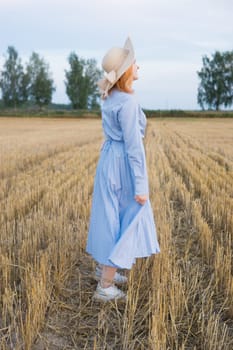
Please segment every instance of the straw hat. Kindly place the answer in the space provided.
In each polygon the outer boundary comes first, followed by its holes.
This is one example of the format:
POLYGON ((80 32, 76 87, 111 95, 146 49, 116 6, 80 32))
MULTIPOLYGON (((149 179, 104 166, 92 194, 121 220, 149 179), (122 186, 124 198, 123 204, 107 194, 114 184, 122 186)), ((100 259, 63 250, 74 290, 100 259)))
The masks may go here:
POLYGON ((105 73, 104 78, 98 81, 97 85, 98 85, 103 98, 108 97, 108 92, 118 80, 133 63, 135 58, 134 53, 134 49, 130 38, 128 37, 125 43, 123 48, 115 47, 111 48, 105 55, 102 61, 102 67, 105 73))

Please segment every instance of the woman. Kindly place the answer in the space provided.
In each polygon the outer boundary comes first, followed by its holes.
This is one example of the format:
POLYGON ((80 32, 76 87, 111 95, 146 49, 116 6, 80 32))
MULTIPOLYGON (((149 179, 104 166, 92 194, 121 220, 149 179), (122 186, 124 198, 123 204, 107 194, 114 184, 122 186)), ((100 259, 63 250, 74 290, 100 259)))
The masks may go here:
POLYGON ((105 140, 101 149, 95 177, 88 237, 86 250, 99 264, 96 270, 96 277, 100 280, 93 298, 105 301, 126 297, 125 293, 116 287, 114 283, 127 283, 127 278, 116 271, 120 268, 131 269, 137 257, 146 257, 160 252, 154 219, 149 197, 148 177, 146 165, 145 151, 142 139, 145 133, 146 123, 146 117, 136 99, 132 89, 132 82, 138 79, 138 66, 135 59, 133 46, 129 37, 122 48, 114 47, 107 52, 102 61, 102 66, 105 72, 105 78, 98 82, 103 98, 102 111, 102 123, 105 140))

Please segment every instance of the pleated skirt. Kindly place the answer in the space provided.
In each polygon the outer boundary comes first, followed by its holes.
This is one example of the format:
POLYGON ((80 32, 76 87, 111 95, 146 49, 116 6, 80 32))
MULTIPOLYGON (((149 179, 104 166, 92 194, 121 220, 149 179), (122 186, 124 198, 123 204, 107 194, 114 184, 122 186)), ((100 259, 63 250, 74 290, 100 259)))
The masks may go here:
POLYGON ((87 241, 86 250, 95 260, 101 264, 119 268, 131 269, 137 258, 146 257, 160 252, 157 236, 156 226, 149 198, 144 205, 137 203, 134 198, 134 189, 132 173, 129 162, 125 149, 124 142, 108 139, 103 143, 100 153, 95 175, 87 241))

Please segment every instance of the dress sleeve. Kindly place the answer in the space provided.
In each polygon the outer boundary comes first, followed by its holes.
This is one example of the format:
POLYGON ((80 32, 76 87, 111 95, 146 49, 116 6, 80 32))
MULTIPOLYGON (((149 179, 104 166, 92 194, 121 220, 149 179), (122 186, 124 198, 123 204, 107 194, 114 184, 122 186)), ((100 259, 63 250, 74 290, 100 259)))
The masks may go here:
POLYGON ((124 142, 125 142, 125 149, 128 156, 130 167, 132 171, 134 182, 134 195, 142 195, 149 194, 148 179, 145 152, 144 145, 142 139, 142 135, 140 130, 139 119, 139 106, 137 102, 134 98, 129 98, 122 106, 119 112, 118 117, 119 123, 122 130, 124 142))

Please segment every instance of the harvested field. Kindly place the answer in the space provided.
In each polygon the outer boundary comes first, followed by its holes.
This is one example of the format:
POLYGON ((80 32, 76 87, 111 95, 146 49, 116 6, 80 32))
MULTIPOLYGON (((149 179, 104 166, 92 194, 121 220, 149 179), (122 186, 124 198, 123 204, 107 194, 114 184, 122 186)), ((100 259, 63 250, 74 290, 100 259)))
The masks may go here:
POLYGON ((96 287, 96 282, 93 277, 94 261, 85 253, 85 249, 95 170, 103 137, 100 119, 12 118, 0 117, 0 315, 0 349, 29 350, 55 349, 148 350, 233 350, 233 263, 232 259, 233 233, 233 118, 205 118, 149 119, 145 140, 150 186, 150 198, 154 212, 161 253, 145 259, 138 259, 134 268, 128 273, 129 283, 124 289, 128 294, 128 303, 116 302, 103 305, 92 301, 92 295, 96 287))

